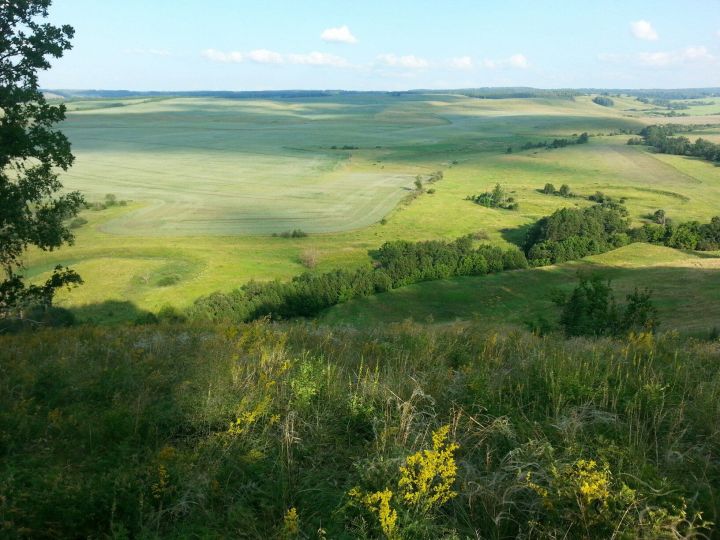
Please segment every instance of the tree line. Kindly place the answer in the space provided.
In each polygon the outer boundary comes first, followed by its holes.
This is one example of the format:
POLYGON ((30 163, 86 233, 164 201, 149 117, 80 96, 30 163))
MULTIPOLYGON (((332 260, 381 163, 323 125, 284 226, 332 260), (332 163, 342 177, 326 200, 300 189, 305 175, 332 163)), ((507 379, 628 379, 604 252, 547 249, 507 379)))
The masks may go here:
POLYGON ((189 309, 187 314, 190 319, 232 322, 245 322, 262 318, 283 319, 314 316, 327 308, 358 297, 367 296, 423 281, 449 278, 457 276, 482 275, 514 269, 526 268, 528 264, 524 254, 517 249, 503 249, 489 245, 474 247, 472 237, 466 236, 453 241, 426 241, 413 243, 405 241, 388 242, 370 253, 374 265, 351 270, 337 270, 321 274, 304 273, 287 282, 250 282, 229 293, 215 293, 199 298, 189 309))
POLYGON ((557 138, 550 141, 542 141, 535 143, 527 142, 521 146, 521 150, 527 150, 535 148, 544 148, 551 149, 562 148, 570 145, 579 144, 585 144, 589 142, 589 133, 584 132, 578 136, 574 136, 571 138, 557 138))
POLYGON ((664 125, 647 126, 639 132, 640 138, 631 138, 627 144, 643 144, 654 147, 657 152, 661 153, 697 157, 710 161, 720 163, 720 145, 698 137, 693 143, 688 137, 682 136, 675 137, 674 135, 683 130, 682 126, 664 125))
POLYGON ((655 212, 654 219, 662 223, 647 223, 635 228, 630 228, 630 222, 627 211, 623 205, 613 200, 604 200, 586 208, 562 208, 550 215, 542 218, 529 229, 523 248, 530 266, 541 266, 560 263, 606 252, 633 242, 648 242, 678 249, 704 250, 708 251, 720 249, 720 216, 713 217, 710 222, 705 224, 695 221, 675 223, 665 217, 664 211, 655 212))

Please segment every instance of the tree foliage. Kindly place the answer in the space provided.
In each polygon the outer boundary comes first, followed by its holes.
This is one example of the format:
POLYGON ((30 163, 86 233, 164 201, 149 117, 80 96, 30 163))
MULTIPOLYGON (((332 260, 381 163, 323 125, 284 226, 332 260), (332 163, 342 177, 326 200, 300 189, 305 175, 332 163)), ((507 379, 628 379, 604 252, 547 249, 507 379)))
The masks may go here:
POLYGON ((674 137, 679 131, 687 129, 683 126, 673 125, 656 125, 644 128, 640 133, 643 139, 644 143, 655 148, 660 153, 698 157, 713 162, 720 162, 720 144, 714 143, 698 137, 693 143, 688 137, 682 136, 674 137))
POLYGON ((581 276, 579 284, 568 298, 558 298, 557 303, 563 308, 559 323, 567 336, 595 336, 622 335, 631 332, 654 332, 659 324, 657 312, 651 300, 652 292, 648 289, 640 291, 636 288, 628 297, 625 307, 619 307, 614 297, 610 281, 603 281, 598 274, 590 277, 581 276))
POLYGON ((84 201, 78 192, 59 194, 62 187, 57 170, 66 171, 74 160, 68 139, 52 127, 65 118, 65 106, 48 104, 39 88, 38 71, 50 68, 50 58, 60 58, 71 46, 70 41, 75 31, 69 26, 55 26, 41 21, 48 16, 50 0, 11 0, 2 2, 0 12, 0 266, 4 274, 0 286, 0 318, 23 313, 24 308, 34 305, 50 306, 56 288, 82 282, 77 274, 68 268, 57 267, 43 286, 27 286, 19 273, 22 269, 22 257, 31 244, 43 250, 52 250, 74 239, 64 222, 77 214, 84 201))
POLYGON ((403 241, 388 242, 370 253, 374 261, 374 267, 362 267, 355 270, 337 270, 321 274, 305 273, 294 278, 289 282, 251 282, 229 293, 217 293, 198 299, 190 309, 190 318, 223 321, 242 322, 264 318, 281 319, 312 316, 331 306, 359 297, 367 296, 418 282, 467 275, 480 275, 527 267, 527 262, 523 253, 516 249, 505 250, 489 245, 474 247, 471 237, 462 237, 452 242, 440 241, 411 242, 403 241))
POLYGON ((588 255, 601 253, 628 243, 627 234, 629 223, 625 209, 619 205, 598 204, 585 208, 563 208, 546 217, 542 218, 529 229, 524 246, 525 252, 531 265, 536 266, 559 263, 584 257, 588 255))
POLYGON ((606 107, 610 107, 614 106, 614 102, 611 98, 604 96, 596 96, 591 100, 595 103, 602 106, 606 107))

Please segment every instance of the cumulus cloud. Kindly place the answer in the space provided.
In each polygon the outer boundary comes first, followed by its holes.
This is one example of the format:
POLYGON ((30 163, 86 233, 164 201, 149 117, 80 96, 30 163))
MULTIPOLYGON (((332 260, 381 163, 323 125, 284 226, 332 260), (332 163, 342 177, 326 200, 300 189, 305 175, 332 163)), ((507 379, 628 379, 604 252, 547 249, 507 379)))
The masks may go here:
POLYGON ((212 49, 206 49, 200 53, 206 59, 213 62, 228 63, 238 63, 249 61, 254 63, 276 65, 284 64, 341 67, 350 67, 349 61, 341 57, 325 53, 317 52, 313 52, 305 54, 283 54, 273 51, 265 49, 258 49, 245 53, 237 51, 225 52, 212 49))
POLYGON ((526 56, 519 53, 504 59, 494 60, 496 59, 484 59, 482 62, 483 67, 490 69, 503 68, 507 67, 519 69, 525 69, 529 68, 530 64, 526 56))
POLYGON ((235 51, 229 52, 225 52, 210 48, 205 50, 201 51, 201 56, 209 60, 214 62, 231 63, 239 63, 243 61, 243 57, 242 53, 235 51))
POLYGON ((469 56, 461 56, 463 57, 458 57, 450 59, 449 63, 452 68, 462 70, 468 70, 473 68, 474 64, 472 58, 469 56))
POLYGON ((524 55, 520 54, 516 54, 511 56, 508 60, 508 64, 513 67, 521 69, 529 68, 529 63, 527 59, 524 55))
POLYGON ((683 49, 670 51, 643 52, 635 54, 624 54, 602 53, 597 56, 599 60, 605 62, 627 62, 647 67, 662 68, 693 64, 707 64, 714 63, 716 59, 705 46, 689 46, 683 49))
POLYGON ((429 67, 429 62, 422 58, 412 55, 398 56, 394 54, 379 54, 377 58, 378 63, 390 67, 396 67, 408 69, 424 69, 429 67))
POLYGON ((658 34, 654 28, 652 27, 651 23, 645 20, 639 20, 631 23, 631 32, 637 39, 653 41, 659 38, 658 34))
POLYGON ((338 43, 353 44, 357 43, 357 39, 346 25, 325 29, 321 34, 321 39, 327 42, 338 43))
POLYGON ((343 67, 347 67, 350 65, 345 58, 325 53, 317 52, 312 52, 307 54, 293 54, 287 55, 288 62, 292 64, 304 65, 321 66, 343 67))
POLYGON ((256 63, 267 64, 280 64, 284 62, 283 55, 279 53, 265 49, 257 49, 250 52, 244 55, 247 59, 256 63))

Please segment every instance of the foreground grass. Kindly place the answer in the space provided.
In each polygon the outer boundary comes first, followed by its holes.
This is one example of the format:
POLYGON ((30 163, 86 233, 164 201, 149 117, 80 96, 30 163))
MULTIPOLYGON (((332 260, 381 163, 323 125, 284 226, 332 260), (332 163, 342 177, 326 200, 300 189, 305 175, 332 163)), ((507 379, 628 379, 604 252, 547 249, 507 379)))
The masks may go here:
MULTIPOLYGON (((559 538, 670 538, 710 533, 719 513, 720 459, 720 380, 718 343, 687 342, 670 333, 658 338, 641 336, 620 342, 539 338, 519 332, 503 336, 471 326, 430 329, 407 324, 369 333, 312 326, 257 324, 235 328, 176 326, 99 328, 84 327, 0 338, 0 534, 7 538, 113 537, 368 538, 559 538), (449 426, 449 439, 457 443, 449 502, 414 506, 399 487, 400 469, 411 454, 431 447, 430 435, 442 426, 449 426), (396 516, 391 530, 381 514, 347 493, 392 493, 385 517, 396 516)), ((422 500, 429 492, 418 485, 413 492, 422 500)))

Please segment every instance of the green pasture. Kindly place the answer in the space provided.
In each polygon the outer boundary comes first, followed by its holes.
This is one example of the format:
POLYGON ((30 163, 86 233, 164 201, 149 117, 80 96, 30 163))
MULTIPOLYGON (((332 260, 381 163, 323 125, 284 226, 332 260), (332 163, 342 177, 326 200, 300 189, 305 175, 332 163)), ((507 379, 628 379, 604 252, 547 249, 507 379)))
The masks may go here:
MULTIPOLYGON (((85 279, 84 286, 59 296, 59 304, 76 309, 83 319, 124 320, 138 309, 156 310, 167 304, 181 307, 214 290, 229 290, 249 280, 285 279, 307 270, 301 263, 304 254, 313 253, 317 272, 368 263, 367 251, 389 240, 450 238, 476 232, 499 244, 521 241, 526 225, 562 206, 589 204, 584 197, 598 190, 623 198, 636 222, 660 207, 676 220, 711 218, 720 208, 720 170, 711 164, 690 158, 654 154, 644 147, 626 146, 628 136, 611 134, 658 121, 618 107, 600 107, 588 95, 574 99, 480 99, 451 95, 362 95, 270 100, 196 98, 69 101, 68 119, 62 127, 72 141, 77 163, 63 178, 67 188, 82 190, 90 201, 101 201, 109 192, 129 204, 82 214, 89 223, 76 230, 76 244, 51 253, 30 252, 26 274, 39 281, 57 264, 71 264, 85 279), (520 203, 519 211, 487 209, 464 199, 492 188, 496 182, 504 185, 520 203), (570 136, 587 130, 591 143, 552 150, 519 150, 522 144, 570 136), (436 169, 444 171, 444 180, 429 186, 436 191, 413 197, 415 176, 424 178, 436 169), (568 184, 579 197, 563 199, 538 192, 547 183, 568 184), (310 233, 307 238, 287 239, 270 235, 296 229, 310 233)), ((718 126, 697 129, 692 136, 720 137, 718 126)))
POLYGON ((509 272, 481 277, 466 277, 416 284, 379 295, 355 300, 330 308, 321 319, 328 324, 343 324, 372 327, 411 319, 418 322, 432 321, 437 323, 465 320, 489 326, 520 325, 543 318, 554 323, 559 318, 559 310, 551 299, 558 290, 569 294, 576 285, 578 272, 596 273, 611 281, 619 302, 635 288, 651 288, 663 328, 695 333, 712 330, 720 320, 720 255, 688 253, 664 247, 645 244, 633 244, 609 253, 561 265, 509 272))

